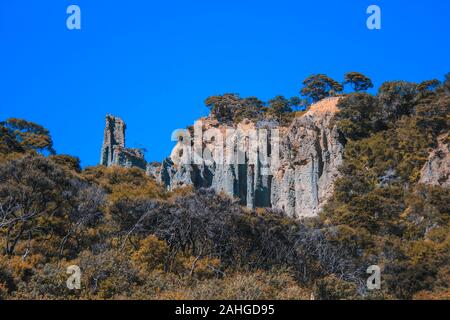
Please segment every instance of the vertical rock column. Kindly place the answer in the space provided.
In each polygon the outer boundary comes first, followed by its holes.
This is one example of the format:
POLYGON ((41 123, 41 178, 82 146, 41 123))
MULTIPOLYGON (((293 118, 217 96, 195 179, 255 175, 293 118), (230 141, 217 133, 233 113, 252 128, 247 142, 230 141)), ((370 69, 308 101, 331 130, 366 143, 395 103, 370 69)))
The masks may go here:
POLYGON ((121 119, 107 114, 106 119, 106 123, 104 133, 104 137, 102 146, 100 164, 106 166, 112 166, 114 159, 114 149, 117 147, 125 148, 125 131, 126 127, 124 121, 121 119))

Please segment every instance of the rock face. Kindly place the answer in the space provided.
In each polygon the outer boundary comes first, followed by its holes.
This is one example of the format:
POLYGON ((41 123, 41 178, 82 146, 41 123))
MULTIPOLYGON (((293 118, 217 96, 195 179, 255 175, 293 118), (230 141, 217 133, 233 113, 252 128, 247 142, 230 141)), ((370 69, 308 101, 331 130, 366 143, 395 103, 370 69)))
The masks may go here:
POLYGON ((126 126, 123 120, 117 117, 110 115, 106 115, 106 124, 104 132, 104 138, 102 146, 100 164, 108 167, 116 165, 130 168, 131 167, 138 167, 146 170, 146 163, 143 152, 139 149, 125 148, 125 134, 126 126))
MULTIPOLYGON (((234 127, 228 127, 211 118, 200 119, 194 126, 180 134, 179 140, 170 157, 159 163, 146 163, 143 153, 138 149, 125 148, 125 124, 121 119, 113 116, 107 115, 101 158, 101 164, 107 166, 140 167, 170 190, 185 186, 193 186, 197 188, 210 188, 240 199, 241 204, 253 209, 257 207, 271 207, 285 211, 290 216, 299 218, 316 216, 333 193, 334 184, 338 176, 338 168, 342 161, 343 151, 343 142, 332 120, 337 111, 338 98, 329 98, 311 106, 307 112, 294 120, 290 126, 280 128, 276 122, 267 121, 256 123, 245 120, 234 127)), ((430 163, 430 168, 439 167, 442 160, 437 154, 430 163)), ((429 174, 430 178, 441 180, 429 174)))
POLYGON ((450 187, 450 174, 449 135, 445 134, 438 138, 438 147, 430 153, 429 157, 421 172, 421 177, 419 183, 430 185, 446 187, 446 188, 450 187))
POLYGON ((301 117, 295 119, 281 140, 280 167, 273 175, 271 193, 271 206, 284 210, 288 215, 298 217, 310 217, 318 214, 328 199, 332 196, 335 182, 339 175, 338 168, 342 162, 343 152, 343 143, 336 126, 332 125, 333 117, 338 110, 336 106, 339 98, 330 98, 310 107, 309 111, 301 117))
MULTIPOLYGON (((241 203, 251 208, 260 207, 270 207, 280 209, 293 217, 311 217, 317 215, 333 192, 334 184, 338 176, 338 168, 342 161, 343 143, 336 128, 331 122, 337 110, 336 106, 339 98, 330 98, 313 105, 303 116, 296 118, 288 128, 278 128, 270 123, 257 123, 243 122, 236 127, 243 135, 237 137, 244 147, 241 152, 239 148, 233 150, 241 156, 230 160, 226 158, 223 162, 215 162, 198 161, 194 163, 180 160, 187 157, 195 157, 195 146, 193 152, 185 147, 193 145, 182 138, 174 149, 171 156, 163 162, 158 174, 158 179, 170 189, 191 185, 197 188, 209 187, 240 199, 241 203), (256 131, 259 138, 262 131, 269 132, 267 140, 259 140, 259 145, 245 134, 256 131), (251 151, 256 148, 256 157, 251 151), (280 129, 275 135, 273 129, 280 129)), ((212 128, 219 130, 227 140, 230 136, 226 134, 227 128, 210 119, 202 119, 201 130, 205 132, 212 128)), ((203 140, 202 146, 208 151, 212 153, 225 143, 212 138, 203 140)))

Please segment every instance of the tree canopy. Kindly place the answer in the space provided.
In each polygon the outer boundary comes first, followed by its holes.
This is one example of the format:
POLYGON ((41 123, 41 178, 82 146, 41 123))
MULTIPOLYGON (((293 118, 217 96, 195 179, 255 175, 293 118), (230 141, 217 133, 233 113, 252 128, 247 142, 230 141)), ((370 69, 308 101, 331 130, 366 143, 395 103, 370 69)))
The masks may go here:
POLYGON ((15 143, 26 149, 32 149, 41 152, 47 152, 51 154, 55 154, 55 150, 53 148, 53 142, 48 130, 42 126, 32 122, 26 120, 14 118, 10 118, 5 121, 0 123, 0 128, 6 135, 10 145, 12 144, 11 139, 15 139, 15 143))
POLYGON ((340 83, 324 74, 316 74, 310 76, 303 81, 304 86, 301 90, 300 93, 310 99, 314 103, 328 97, 333 96, 343 91, 343 87, 340 83))
POLYGON ((369 89, 374 87, 373 83, 372 83, 371 79, 361 73, 357 72, 350 72, 345 74, 344 79, 344 85, 349 84, 352 86, 353 90, 357 92, 361 91, 365 91, 369 89))

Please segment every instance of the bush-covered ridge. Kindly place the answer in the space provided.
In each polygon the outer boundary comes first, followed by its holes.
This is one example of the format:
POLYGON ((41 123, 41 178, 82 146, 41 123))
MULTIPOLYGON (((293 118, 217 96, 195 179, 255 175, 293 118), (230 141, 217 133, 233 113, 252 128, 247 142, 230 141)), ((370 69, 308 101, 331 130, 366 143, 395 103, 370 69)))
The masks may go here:
POLYGON ((233 93, 226 93, 222 95, 216 95, 208 97, 205 101, 205 105, 210 109, 210 115, 222 123, 232 123, 236 124, 246 119, 253 121, 271 120, 277 122, 283 126, 288 125, 295 116, 297 112, 301 113, 305 109, 311 104, 326 98, 341 95, 346 85, 350 87, 356 92, 365 91, 373 87, 372 81, 363 74, 356 72, 350 72, 344 75, 344 81, 341 83, 323 74, 315 74, 310 76, 303 81, 303 86, 300 92, 300 96, 294 96, 289 99, 279 94, 265 103, 256 97, 241 98, 239 94, 233 93))
MULTIPOLYGON (((243 299, 412 299, 448 299, 450 275, 449 189, 418 184, 421 170, 430 152, 437 144, 437 138, 448 134, 450 109, 450 80, 448 76, 444 82, 428 81, 418 84, 403 82, 386 82, 375 96, 359 92, 373 86, 369 78, 357 73, 348 73, 344 80, 358 92, 342 95, 336 122, 346 141, 345 158, 333 197, 319 218, 302 221, 287 218, 283 213, 266 209, 250 210, 243 208, 234 200, 210 190, 179 189, 169 193, 139 169, 92 167, 81 170, 78 158, 56 154, 48 130, 25 120, 11 119, 0 124, 0 299, 243 299), (369 292, 365 285, 367 267, 375 264, 382 267, 382 290, 369 292), (83 273, 81 291, 71 291, 66 288, 66 266, 79 265, 83 273)), ((302 94, 312 101, 342 92, 342 85, 322 74, 307 78, 302 94)), ((238 119, 254 107, 261 107, 256 99, 230 106, 221 99, 208 99, 212 113, 238 119)), ((289 101, 278 98, 281 113, 289 101)))

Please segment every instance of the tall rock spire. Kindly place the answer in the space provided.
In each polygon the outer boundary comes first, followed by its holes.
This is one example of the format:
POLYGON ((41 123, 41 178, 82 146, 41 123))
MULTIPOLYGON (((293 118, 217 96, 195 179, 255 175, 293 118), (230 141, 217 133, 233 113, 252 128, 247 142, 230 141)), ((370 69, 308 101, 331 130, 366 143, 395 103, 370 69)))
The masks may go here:
POLYGON ((101 154, 100 164, 109 167, 115 165, 125 167, 138 167, 145 170, 147 165, 142 150, 138 149, 125 148, 125 134, 126 126, 123 120, 117 117, 110 115, 106 115, 106 123, 104 133, 104 137, 101 154))
POLYGON ((123 120, 117 117, 110 115, 106 115, 106 123, 104 132, 104 136, 101 154, 100 164, 106 166, 110 166, 113 164, 114 152, 115 146, 125 148, 125 132, 126 126, 123 120))

